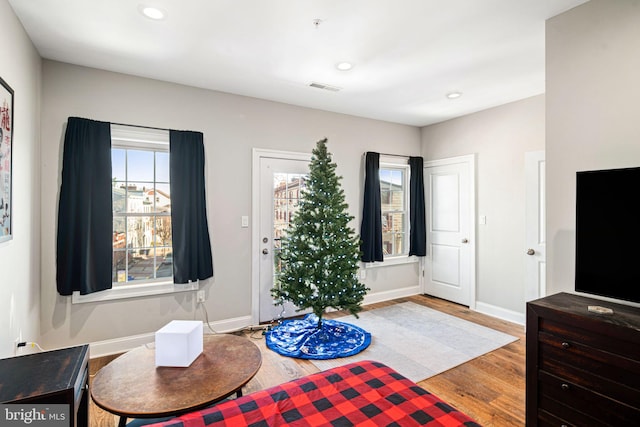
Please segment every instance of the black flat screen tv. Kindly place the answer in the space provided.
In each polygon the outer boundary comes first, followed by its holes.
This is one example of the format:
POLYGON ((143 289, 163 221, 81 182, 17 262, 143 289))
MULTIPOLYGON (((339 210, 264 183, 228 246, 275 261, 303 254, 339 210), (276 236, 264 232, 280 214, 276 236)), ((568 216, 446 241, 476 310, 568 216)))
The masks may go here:
POLYGON ((576 243, 575 290, 579 292, 639 303, 640 297, 640 167, 632 168, 577 172, 576 181, 576 243))

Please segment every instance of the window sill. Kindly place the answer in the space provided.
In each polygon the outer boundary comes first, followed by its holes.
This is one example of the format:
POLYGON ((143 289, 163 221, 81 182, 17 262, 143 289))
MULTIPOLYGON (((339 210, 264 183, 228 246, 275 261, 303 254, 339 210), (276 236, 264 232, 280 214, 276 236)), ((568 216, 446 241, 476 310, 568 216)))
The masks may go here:
POLYGON ((72 304, 97 302, 130 298, 152 296, 187 291, 199 290, 199 282, 192 282, 185 284, 175 284, 172 282, 167 281, 165 282, 158 282, 125 286, 117 286, 111 289, 86 295, 82 295, 77 291, 72 294, 72 304))
POLYGON ((391 266, 400 265, 410 264, 419 262, 420 258, 415 256, 398 256, 394 257, 387 258, 382 262, 362 263, 365 268, 375 268, 391 266))

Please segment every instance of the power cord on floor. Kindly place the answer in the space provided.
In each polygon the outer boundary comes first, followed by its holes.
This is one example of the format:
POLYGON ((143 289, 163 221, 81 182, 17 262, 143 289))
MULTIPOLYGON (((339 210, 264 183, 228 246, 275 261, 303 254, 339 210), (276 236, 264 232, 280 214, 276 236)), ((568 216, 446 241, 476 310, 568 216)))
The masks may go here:
MULTIPOLYGON (((246 326, 233 330, 225 331, 225 333, 250 332, 249 337, 255 340, 259 340, 263 338, 266 332, 281 324, 285 313, 284 306, 281 311, 271 322, 263 324, 246 326), (259 336, 255 334, 259 332, 259 336)), ((211 334, 221 334, 212 328, 208 316, 208 312, 204 303, 199 301, 197 304, 202 309, 204 316, 204 320, 211 334)))
MULTIPOLYGON (((252 325, 239 328, 238 329, 225 331, 225 333, 248 332, 253 332, 252 335, 257 331, 260 331, 262 335, 265 330, 273 325, 267 324, 262 325, 252 325)), ((198 304, 201 308, 203 312, 204 317, 204 321, 211 334, 218 334, 222 333, 213 329, 210 324, 208 316, 208 312, 204 303, 200 302, 198 304)))

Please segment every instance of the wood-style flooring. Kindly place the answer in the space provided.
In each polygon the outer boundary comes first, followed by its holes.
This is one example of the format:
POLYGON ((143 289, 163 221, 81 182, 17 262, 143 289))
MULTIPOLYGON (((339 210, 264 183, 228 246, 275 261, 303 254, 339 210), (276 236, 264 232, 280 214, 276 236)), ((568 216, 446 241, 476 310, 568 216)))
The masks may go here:
MULTIPOLYGON (((418 383, 421 386, 471 417, 484 426, 525 426, 525 334, 523 326, 484 315, 470 310, 466 307, 428 296, 419 295, 386 302, 368 305, 363 307, 365 311, 402 302, 410 301, 518 337, 517 341, 418 383)), ((310 361, 283 357, 266 348, 261 331, 245 332, 248 338, 253 340, 262 351, 263 361, 259 371, 243 390, 244 395, 319 371, 310 361)), ((90 409, 90 427, 116 427, 118 418, 100 409, 92 401, 90 409)), ((90 359, 90 370, 91 378, 101 368, 118 355, 90 359)), ((344 316, 344 312, 327 313, 328 319, 344 316)))

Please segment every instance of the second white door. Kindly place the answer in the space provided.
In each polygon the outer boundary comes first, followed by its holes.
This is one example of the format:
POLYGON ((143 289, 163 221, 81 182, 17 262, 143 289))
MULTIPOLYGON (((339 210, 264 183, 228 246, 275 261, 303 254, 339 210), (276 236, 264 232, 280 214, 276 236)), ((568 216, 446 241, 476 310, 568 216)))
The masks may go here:
POLYGON ((526 188, 525 225, 526 229, 525 236, 525 302, 546 296, 546 270, 545 211, 545 151, 540 151, 525 153, 526 188))
POLYGON ((427 255, 425 263, 424 293, 471 307, 475 298, 475 229, 474 222, 475 202, 473 184, 475 162, 474 155, 435 161, 425 162, 425 195, 427 219, 427 255))

